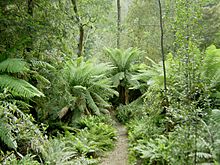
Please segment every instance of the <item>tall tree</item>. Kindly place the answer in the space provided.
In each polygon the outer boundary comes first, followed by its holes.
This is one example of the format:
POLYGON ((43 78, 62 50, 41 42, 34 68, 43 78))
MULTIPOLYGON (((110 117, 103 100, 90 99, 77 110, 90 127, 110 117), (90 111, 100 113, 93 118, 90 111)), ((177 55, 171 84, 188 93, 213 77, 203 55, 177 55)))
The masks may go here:
POLYGON ((72 0, 72 2, 75 14, 75 17, 78 25, 79 33, 78 45, 77 50, 78 48, 77 53, 78 57, 82 56, 83 52, 84 35, 84 26, 85 26, 82 22, 78 11, 77 0, 72 0))
POLYGON ((160 41, 161 47, 161 52, 162 58, 163 68, 164 84, 164 92, 166 98, 167 85, 166 87, 166 73, 165 60, 164 45, 164 34, 163 23, 163 19, 162 10, 161 1, 159 0, 158 1, 160 16, 160 23, 161 37, 160 41))
POLYGON ((117 0, 117 48, 120 48, 120 40, 121 26, 121 7, 120 0, 117 0))

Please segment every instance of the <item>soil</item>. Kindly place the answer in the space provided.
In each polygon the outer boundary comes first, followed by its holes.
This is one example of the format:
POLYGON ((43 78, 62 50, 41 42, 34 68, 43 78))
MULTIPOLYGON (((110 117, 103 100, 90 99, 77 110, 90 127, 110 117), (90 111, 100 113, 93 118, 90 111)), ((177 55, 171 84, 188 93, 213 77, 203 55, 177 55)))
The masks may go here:
POLYGON ((117 138, 117 142, 114 150, 107 155, 103 160, 100 165, 128 165, 128 144, 127 131, 125 126, 120 124, 121 123, 117 123, 116 125, 118 137, 117 138))

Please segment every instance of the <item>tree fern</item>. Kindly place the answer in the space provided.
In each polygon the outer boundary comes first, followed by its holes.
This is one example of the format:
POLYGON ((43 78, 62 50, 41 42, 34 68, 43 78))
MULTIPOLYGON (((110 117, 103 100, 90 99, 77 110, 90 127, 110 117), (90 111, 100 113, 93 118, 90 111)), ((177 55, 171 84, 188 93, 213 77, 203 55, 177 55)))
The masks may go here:
POLYGON ((112 72, 112 78, 114 86, 118 88, 119 96, 121 103, 126 104, 128 103, 129 95, 128 97, 129 89, 130 84, 131 86, 132 80, 131 82, 131 77, 135 72, 136 71, 133 66, 139 60, 137 60, 140 56, 140 52, 139 50, 130 48, 126 50, 114 49, 106 49, 106 54, 109 58, 111 63, 114 67, 113 71, 112 72))
POLYGON ((67 62, 65 67, 62 71, 64 78, 65 79, 66 79, 69 84, 69 88, 70 92, 73 96, 77 98, 76 101, 77 99, 74 109, 77 109, 81 111, 86 112, 88 113, 88 109, 93 114, 99 115, 100 113, 100 109, 105 108, 109 105, 107 101, 111 96, 115 94, 117 95, 117 92, 112 88, 112 84, 111 79, 107 77, 108 73, 112 68, 112 66, 107 63, 102 63, 96 64, 95 62, 89 61, 84 61, 83 58, 79 58, 74 61, 69 61, 67 62))

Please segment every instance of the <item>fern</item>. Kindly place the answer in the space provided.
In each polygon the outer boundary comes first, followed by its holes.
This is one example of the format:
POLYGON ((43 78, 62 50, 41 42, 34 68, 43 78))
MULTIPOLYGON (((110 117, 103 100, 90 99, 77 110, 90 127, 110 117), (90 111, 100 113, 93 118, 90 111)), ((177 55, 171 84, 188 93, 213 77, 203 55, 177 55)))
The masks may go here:
POLYGON ((44 68, 55 69, 55 67, 48 63, 43 61, 36 60, 32 60, 30 61, 33 67, 36 68, 44 68))
POLYGON ((213 79, 219 80, 220 76, 219 78, 220 68, 219 70, 220 66, 220 49, 215 49, 217 48, 213 45, 211 45, 211 46, 207 48, 206 53, 206 55, 204 61, 204 66, 203 68, 204 72, 204 76, 207 76, 212 79, 215 78, 213 79), (217 78, 219 79, 216 79, 217 78))
POLYGON ((17 144, 15 140, 11 134, 11 130, 8 128, 7 127, 8 124, 7 124, 0 120, 0 138, 2 142, 3 140, 4 144, 5 144, 10 148, 16 149, 17 148, 17 144))
POLYGON ((28 98, 36 96, 41 97, 39 96, 44 96, 43 93, 42 93, 36 88, 24 80, 19 79, 6 75, 0 75, 0 87, 3 88, 8 88, 9 90, 13 95, 20 96, 28 98))
POLYGON ((136 63, 138 63, 138 57, 139 59, 141 52, 136 49, 135 49, 130 48, 126 50, 114 49, 106 49, 106 55, 108 56, 111 63, 114 67, 111 74, 112 74, 112 79, 114 86, 118 88, 119 95, 119 99, 121 103, 126 104, 129 102, 129 88, 133 82, 132 83, 133 80, 131 79, 132 75, 137 72, 138 68, 133 66, 136 63))
POLYGON ((65 67, 63 71, 62 69, 62 74, 69 84, 70 89, 69 87, 70 92, 73 96, 77 98, 77 103, 76 103, 74 108, 75 108, 83 112, 88 112, 88 110, 92 110, 92 114, 100 115, 100 109, 108 107, 109 105, 107 101, 113 94, 117 95, 116 91, 112 89, 112 84, 111 80, 107 77, 108 72, 112 69, 112 66, 107 63, 102 63, 98 64, 94 63, 91 61, 83 61, 83 58, 79 58, 74 61, 68 61, 65 67))
POLYGON ((44 161, 48 164, 73 164, 73 161, 70 159, 73 159, 76 155, 77 154, 75 150, 74 152, 74 148, 68 147, 67 146, 67 141, 62 141, 59 139, 51 139, 45 143, 44 144, 44 145, 40 147, 40 151, 43 157, 44 161))
POLYGON ((20 59, 14 58, 7 58, 7 59, 1 62, 0 63, 0 72, 16 73, 23 72, 28 70, 27 65, 27 63, 20 59))
POLYGON ((115 67, 118 72, 125 72, 123 71, 129 70, 131 69, 131 65, 136 61, 139 56, 140 58, 140 52, 136 49, 132 49, 130 48, 128 49, 124 51, 123 51, 119 49, 106 49, 106 50, 108 57, 110 57, 112 63, 115 67))
POLYGON ((27 81, 13 77, 8 75, 10 73, 19 73, 23 72, 28 71, 27 65, 28 64, 21 59, 13 58, 8 58, 0 62, 0 88, 7 88, 13 95, 18 96, 29 98, 36 96, 40 97, 41 96, 45 96, 39 90, 27 82, 27 81))

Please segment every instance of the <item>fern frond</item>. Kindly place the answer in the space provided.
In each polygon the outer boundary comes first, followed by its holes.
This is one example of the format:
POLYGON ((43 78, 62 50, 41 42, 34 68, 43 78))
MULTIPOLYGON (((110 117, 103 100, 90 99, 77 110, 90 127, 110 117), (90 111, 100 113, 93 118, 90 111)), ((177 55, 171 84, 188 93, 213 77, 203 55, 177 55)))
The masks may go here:
POLYGON ((94 101, 90 93, 87 91, 86 96, 86 100, 89 107, 90 109, 91 107, 91 111, 92 110, 94 114, 99 115, 100 115, 100 111, 98 107, 94 101))
POLYGON ((33 67, 42 68, 56 69, 55 68, 55 67, 48 63, 43 61, 35 60, 31 60, 31 63, 33 67))
POLYGON ((9 130, 6 126, 6 123, 5 123, 1 121, 0 122, 0 139, 10 148, 16 149, 17 148, 17 144, 15 140, 11 134, 10 128, 9 130))
POLYGON ((210 76, 208 77, 214 78, 217 73, 220 73, 220 49, 218 49, 213 45, 211 45, 211 46, 207 48, 206 53, 206 55, 204 61, 204 75, 206 76, 210 76))
POLYGON ((14 95, 29 98, 36 96, 40 97, 43 96, 44 96, 44 94, 38 90, 38 89, 27 82, 27 81, 19 79, 6 75, 0 75, 0 87, 3 88, 8 88, 8 90, 14 95))
POLYGON ((220 110, 218 109, 213 109, 211 115, 212 119, 217 123, 220 123, 220 110))
POLYGON ((69 82, 70 89, 70 93, 78 100, 76 105, 76 109, 78 109, 81 111, 88 111, 87 108, 91 110, 93 114, 99 115, 100 113, 100 108, 107 107, 108 105, 107 101, 111 96, 115 94, 115 95, 119 94, 112 88, 112 83, 111 79, 107 77, 107 75, 111 69, 113 69, 112 65, 108 63, 102 63, 98 64, 94 62, 90 61, 83 61, 83 58, 79 58, 74 61, 68 61, 63 71, 63 75, 65 79, 69 82))
POLYGON ((0 63, 0 72, 16 73, 17 73, 21 72, 26 71, 28 70, 27 65, 28 64, 21 59, 13 58, 7 58, 7 59, 1 62, 0 63))
POLYGON ((212 154, 203 152, 197 152, 196 154, 198 158, 200 158, 209 159, 213 157, 212 154))
POLYGON ((110 104, 106 101, 99 95, 96 93, 92 93, 92 94, 94 98, 94 100, 97 100, 94 102, 98 102, 96 103, 102 107, 110 107, 110 104))
POLYGON ((140 52, 136 49, 130 48, 128 49, 124 51, 123 51, 119 49, 106 49, 107 55, 110 57, 111 61, 115 67, 116 67, 118 71, 122 72, 130 69, 132 62, 134 62, 136 58, 140 56, 140 52))

